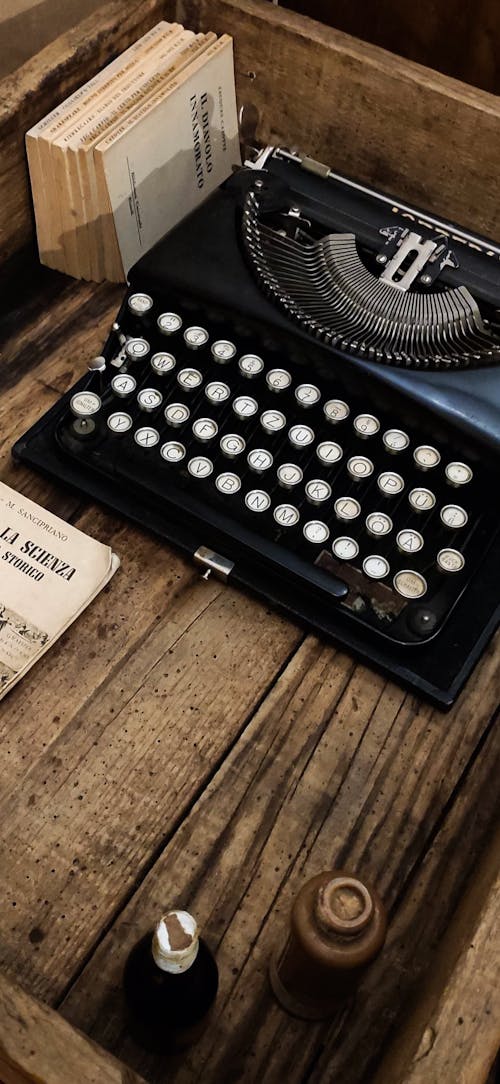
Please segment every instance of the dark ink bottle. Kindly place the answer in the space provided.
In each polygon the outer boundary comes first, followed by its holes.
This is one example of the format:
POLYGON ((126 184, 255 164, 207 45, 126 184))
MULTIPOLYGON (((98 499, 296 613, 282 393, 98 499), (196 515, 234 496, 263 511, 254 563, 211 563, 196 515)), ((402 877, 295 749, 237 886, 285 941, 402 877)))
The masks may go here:
POLYGON ((206 1024, 207 1015, 216 997, 218 986, 218 968, 210 949, 200 937, 196 921, 187 911, 173 910, 162 916, 154 931, 150 931, 133 947, 126 964, 124 974, 124 990, 132 1036, 144 1048, 155 1053, 177 1052, 196 1040, 206 1024))

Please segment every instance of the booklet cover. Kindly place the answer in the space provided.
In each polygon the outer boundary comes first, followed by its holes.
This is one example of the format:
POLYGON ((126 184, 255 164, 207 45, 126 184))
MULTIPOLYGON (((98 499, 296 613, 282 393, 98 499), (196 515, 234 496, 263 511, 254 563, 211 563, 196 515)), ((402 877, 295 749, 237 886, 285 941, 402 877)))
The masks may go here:
POLYGON ((109 547, 95 540, 0 482, 0 699, 48 649, 105 586, 120 565, 119 559, 109 547))

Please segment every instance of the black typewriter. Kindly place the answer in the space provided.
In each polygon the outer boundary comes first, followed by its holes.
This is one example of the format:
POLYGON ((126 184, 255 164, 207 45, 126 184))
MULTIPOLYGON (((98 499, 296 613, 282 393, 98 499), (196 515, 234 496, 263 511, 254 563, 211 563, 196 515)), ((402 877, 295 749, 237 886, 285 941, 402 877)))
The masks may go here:
POLYGON ((79 382, 13 448, 16 457, 74 486, 189 552, 202 570, 249 587, 445 708, 454 700, 498 622, 500 606, 499 460, 500 448, 500 248, 345 178, 312 160, 269 148, 252 167, 242 169, 138 262, 129 274, 129 289, 102 352, 79 382))

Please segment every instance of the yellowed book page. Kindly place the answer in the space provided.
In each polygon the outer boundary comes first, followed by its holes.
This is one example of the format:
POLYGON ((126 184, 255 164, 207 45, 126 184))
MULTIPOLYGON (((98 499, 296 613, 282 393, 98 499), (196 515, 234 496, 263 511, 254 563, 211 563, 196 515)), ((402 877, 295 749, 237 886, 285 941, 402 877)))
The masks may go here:
POLYGON ((0 699, 8 692, 53 644, 107 583, 119 566, 119 560, 109 547, 95 540, 0 482, 0 699))
POLYGON ((102 84, 117 76, 135 62, 136 55, 151 47, 164 35, 167 29, 179 28, 177 24, 171 24, 160 22, 75 92, 29 130, 26 141, 35 142, 38 156, 38 172, 41 180, 34 195, 45 211, 44 231, 39 248, 42 253, 48 256, 41 261, 55 267, 58 262, 63 270, 64 256, 61 241, 62 231, 50 156, 50 144, 66 126, 72 122, 81 109, 88 109, 95 95, 102 84))
POLYGON ((125 273, 158 239, 205 199, 241 163, 234 83, 232 39, 225 35, 211 46, 176 79, 172 80, 160 94, 155 95, 95 148, 95 160, 101 157, 125 273))

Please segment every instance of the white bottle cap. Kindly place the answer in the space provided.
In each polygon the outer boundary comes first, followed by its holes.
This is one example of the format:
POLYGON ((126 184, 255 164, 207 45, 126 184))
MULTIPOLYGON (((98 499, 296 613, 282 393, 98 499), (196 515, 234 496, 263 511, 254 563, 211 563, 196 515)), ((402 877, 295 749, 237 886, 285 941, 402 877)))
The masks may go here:
POLYGON ((180 910, 173 910, 163 915, 156 927, 153 937, 152 946, 153 958, 156 964, 161 970, 176 974, 186 971, 195 961, 199 946, 199 930, 195 919, 187 912, 180 910))

